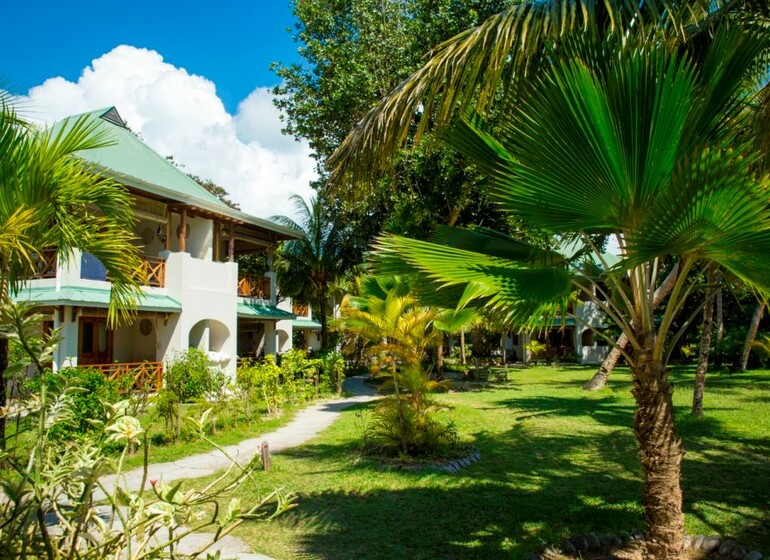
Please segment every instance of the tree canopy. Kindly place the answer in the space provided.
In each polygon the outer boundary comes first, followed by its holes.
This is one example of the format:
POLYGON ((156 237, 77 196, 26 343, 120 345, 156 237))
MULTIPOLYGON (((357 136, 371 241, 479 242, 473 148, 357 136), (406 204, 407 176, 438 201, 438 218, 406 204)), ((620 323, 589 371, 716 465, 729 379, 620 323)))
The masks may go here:
POLYGON ((293 3, 298 23, 293 34, 305 63, 287 66, 275 65, 274 70, 283 82, 274 89, 276 104, 285 116, 285 131, 298 139, 309 141, 321 176, 315 186, 322 204, 327 205, 330 219, 350 225, 353 232, 352 249, 359 257, 379 231, 384 230, 424 238, 439 224, 478 224, 505 229, 501 216, 489 199, 480 176, 464 158, 434 139, 408 146, 400 152, 392 173, 360 182, 355 188, 330 189, 328 159, 339 146, 348 132, 379 100, 419 67, 425 53, 435 44, 503 9, 510 1, 403 0, 384 2, 369 0, 313 0, 293 3))

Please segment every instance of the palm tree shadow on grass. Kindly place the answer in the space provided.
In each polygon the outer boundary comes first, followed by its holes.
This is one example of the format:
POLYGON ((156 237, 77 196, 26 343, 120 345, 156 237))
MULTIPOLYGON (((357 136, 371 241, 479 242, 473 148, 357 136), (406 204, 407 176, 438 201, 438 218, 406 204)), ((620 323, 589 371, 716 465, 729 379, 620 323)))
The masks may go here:
MULTIPOLYGON (((455 475, 429 471, 383 473, 376 461, 354 461, 359 443, 355 438, 340 443, 306 446, 285 451, 285 456, 307 460, 314 468, 305 475, 333 473, 340 477, 362 471, 390 481, 360 488, 326 489, 299 494, 299 507, 277 521, 300 530, 299 547, 314 558, 516 558, 573 534, 616 532, 642 526, 641 473, 636 458, 637 446, 630 428, 632 410, 609 395, 592 401, 588 407, 583 398, 552 398, 506 399, 497 402, 503 407, 512 407, 512 428, 502 432, 478 431, 472 436, 483 460, 455 475), (589 432, 549 434, 538 431, 541 417, 559 415, 566 418, 590 414, 601 426, 615 428, 599 435, 589 432)), ((708 528, 706 532, 734 536, 743 546, 770 551, 770 537, 767 530, 770 501, 762 489, 770 488, 770 466, 765 459, 770 442, 739 437, 713 418, 696 419, 683 414, 678 422, 689 452, 684 461, 685 512, 708 528), (730 508, 740 509, 738 522, 730 508), (740 454, 735 449, 751 449, 752 453, 740 454), (729 443, 717 447, 715 439, 729 443)), ((364 413, 374 405, 370 403, 354 407, 364 413)))
MULTIPOLYGON (((503 434, 476 433, 476 444, 482 452, 482 461, 457 474, 445 474, 431 471, 388 473, 388 477, 397 477, 391 489, 382 487, 369 490, 326 490, 299 495, 300 507, 288 513, 282 523, 303 528, 300 548, 314 558, 499 558, 516 557, 567 536, 594 530, 616 531, 641 525, 641 509, 636 502, 641 490, 640 482, 633 476, 618 476, 619 470, 628 471, 634 464, 632 456, 618 468, 595 468, 591 462, 573 463, 570 458, 586 446, 596 454, 596 464, 615 463, 624 455, 612 442, 613 434, 598 442, 586 437, 533 437, 515 427, 511 432, 503 434)), ((309 447, 292 451, 291 455, 311 460, 314 465, 332 461, 350 450, 350 444, 309 447)), ((364 469, 379 473, 376 462, 366 462, 349 469, 364 469)))

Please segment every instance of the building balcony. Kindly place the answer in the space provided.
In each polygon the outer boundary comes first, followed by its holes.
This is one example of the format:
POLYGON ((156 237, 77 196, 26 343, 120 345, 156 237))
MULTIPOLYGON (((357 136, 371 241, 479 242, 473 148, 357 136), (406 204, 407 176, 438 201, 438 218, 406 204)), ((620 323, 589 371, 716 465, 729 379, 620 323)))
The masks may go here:
POLYGON ((34 272, 30 275, 29 279, 39 279, 56 278, 57 272, 57 251, 54 247, 42 250, 33 256, 34 272))
POLYGON ((157 392, 161 390, 163 385, 163 362, 130 362, 128 363, 93 364, 84 364, 80 366, 81 368, 98 370, 110 379, 118 382, 121 392, 125 393, 135 391, 144 391, 157 392))
POLYGON ((163 258, 145 256, 142 263, 139 268, 139 279, 141 284, 143 285, 155 287, 165 287, 166 269, 166 262, 163 258))
MULTIPOLYGON (((136 272, 136 278, 139 283, 144 286, 159 287, 164 287, 166 280, 166 261, 160 257, 142 256, 142 262, 136 272)), ((87 253, 82 253, 81 259, 80 276, 81 279, 101 281, 110 281, 107 272, 103 264, 95 257, 87 253)))
POLYGON ((292 302, 292 313, 298 317, 309 317, 309 307, 307 304, 297 303, 292 302))
POLYGON ((246 275, 238 275, 237 293, 239 297, 267 300, 271 300, 271 282, 270 278, 264 277, 258 277, 246 275))

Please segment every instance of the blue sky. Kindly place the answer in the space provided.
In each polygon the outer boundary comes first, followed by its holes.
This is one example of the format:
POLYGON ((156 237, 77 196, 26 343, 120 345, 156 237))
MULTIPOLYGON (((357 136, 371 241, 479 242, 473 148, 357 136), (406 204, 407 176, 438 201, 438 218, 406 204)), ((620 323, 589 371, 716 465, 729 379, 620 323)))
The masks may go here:
POLYGON ((161 155, 170 156, 186 171, 222 185, 245 211, 261 217, 293 214, 290 194, 311 195, 310 183, 316 176, 308 145, 280 134, 284 123, 273 103, 271 88, 279 81, 269 69, 271 62, 300 63, 297 47, 286 28, 295 25, 288 0, 151 1, 78 1, 28 0, 24 2, 6 2, 1 12, 6 23, 0 36, 0 85, 21 97, 16 104, 25 117, 45 124, 78 113, 115 106, 130 128, 161 155))
POLYGON ((3 19, 14 25, 4 25, 0 38, 0 52, 4 53, 0 66, 0 75, 16 93, 21 93, 51 77, 60 76, 73 81, 92 60, 121 44, 147 48, 160 52, 167 62, 210 79, 216 84, 218 93, 230 113, 257 86, 273 85, 278 81, 268 66, 275 61, 286 63, 299 61, 296 46, 286 29, 295 23, 288 0, 222 0, 218 2, 195 0, 185 2, 161 0, 112 1, 78 0, 67 2, 48 0, 28 0, 24 2, 7 2, 3 7, 3 19))

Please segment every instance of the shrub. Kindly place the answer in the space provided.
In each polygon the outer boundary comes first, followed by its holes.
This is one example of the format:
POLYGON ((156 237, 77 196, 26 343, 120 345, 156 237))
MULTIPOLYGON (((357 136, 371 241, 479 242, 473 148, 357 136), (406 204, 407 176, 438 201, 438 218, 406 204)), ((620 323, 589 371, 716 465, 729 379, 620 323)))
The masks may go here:
POLYGON ((165 420, 166 431, 171 434, 172 441, 176 441, 179 436, 181 420, 181 413, 180 400, 177 394, 168 388, 163 388, 154 399, 155 409, 158 415, 165 420))
POLYGON ((202 351, 196 348, 192 348, 176 356, 174 360, 168 364, 165 377, 166 387, 177 395, 182 403, 200 399, 212 389, 212 375, 207 355, 202 351))
POLYGON ((153 482, 151 490, 143 480, 139 490, 125 487, 122 466, 129 448, 143 443, 143 430, 138 420, 127 414, 128 404, 125 400, 103 408, 105 421, 93 420, 98 429, 88 431, 80 437, 62 441, 53 439, 50 432, 61 423, 72 420, 77 414, 74 404, 82 391, 65 382, 63 376, 44 372, 40 365, 44 356, 52 354, 54 346, 37 336, 43 317, 32 314, 29 306, 11 304, 2 306, 0 312, 11 320, 0 322, 0 336, 22 340, 28 353, 11 364, 12 371, 35 365, 39 375, 37 388, 30 398, 17 402, 17 409, 25 413, 30 430, 21 438, 16 434, 8 440, 9 449, 0 451, 0 484, 7 497, 0 502, 0 549, 2 558, 30 558, 96 560, 130 558, 140 560, 182 556, 173 550, 185 533, 205 530, 211 537, 199 544, 194 557, 201 557, 214 542, 229 534, 246 519, 266 518, 266 507, 274 506, 274 515, 291 507, 291 499, 275 491, 242 506, 237 494, 244 484, 254 479, 257 463, 241 466, 222 448, 206 437, 207 412, 191 423, 194 433, 231 459, 231 468, 221 477, 198 488, 171 486, 153 482), (107 485, 103 498, 107 505, 94 506, 102 475, 113 475, 116 482, 114 489, 107 485), (121 456, 114 461, 106 451, 115 445, 122 446, 121 456), (211 507, 224 501, 227 507, 211 507))
POLYGON ((327 386, 327 388, 338 395, 342 395, 343 384, 345 377, 345 362, 341 353, 336 351, 330 351, 321 356, 321 382, 327 386))
POLYGON ((293 402, 302 402, 318 396, 319 374, 321 367, 321 360, 308 358, 304 350, 294 349, 282 355, 280 365, 286 397, 293 402))
POLYGON ((531 354, 531 358, 535 361, 535 365, 537 365, 537 360, 546 357, 547 351, 547 345, 536 340, 531 340, 525 347, 527 351, 531 354))
MULTIPOLYGON (((72 414, 68 422, 59 423, 51 430, 51 435, 56 438, 65 438, 73 434, 84 434, 94 430, 98 423, 106 420, 107 416, 105 404, 115 404, 120 398, 118 382, 110 379, 99 370, 72 367, 62 369, 56 374, 46 372, 48 386, 53 390, 60 392, 66 391, 71 401, 70 409, 72 414)), ((29 383, 30 390, 34 392, 39 391, 42 383, 42 377, 38 376, 29 383)))
POLYGON ((277 412, 285 400, 280 382, 281 374, 281 369, 276 363, 274 355, 270 354, 260 363, 251 363, 240 368, 236 376, 236 383, 243 393, 249 398, 256 398, 257 395, 264 400, 269 414, 277 412))

